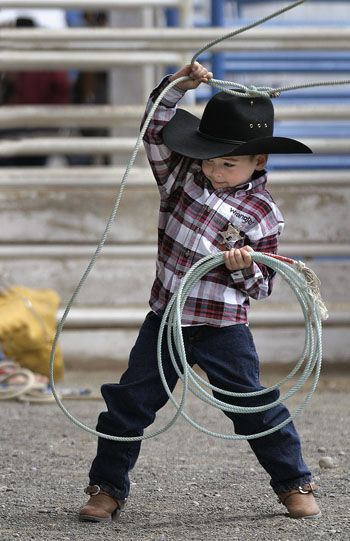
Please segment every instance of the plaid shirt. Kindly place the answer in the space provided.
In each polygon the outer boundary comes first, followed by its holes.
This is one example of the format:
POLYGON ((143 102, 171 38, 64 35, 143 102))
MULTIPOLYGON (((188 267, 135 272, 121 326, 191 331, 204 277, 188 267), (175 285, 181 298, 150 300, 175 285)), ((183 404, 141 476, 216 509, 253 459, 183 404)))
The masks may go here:
MULTIPOLYGON (((221 251, 249 245, 256 251, 276 253, 278 237, 283 228, 283 217, 265 186, 267 179, 264 170, 256 179, 256 174, 244 185, 215 190, 202 172, 200 160, 190 159, 169 150, 162 141, 161 130, 175 113, 177 103, 185 93, 174 87, 167 93, 158 107, 144 137, 144 146, 160 192, 160 209, 158 229, 158 253, 156 267, 156 277, 151 291, 150 306, 155 313, 161 315, 173 293, 177 290, 181 279, 193 264, 208 254, 216 254, 221 251)), ((249 297, 260 299, 267 297, 271 291, 274 272, 265 266, 254 263, 247 269, 231 273, 223 264, 207 273, 192 289, 184 307, 182 323, 186 325, 205 324, 218 327, 247 322, 247 310, 249 306, 249 297)), ((155 99, 168 83, 166 77, 151 94, 146 110, 146 115, 155 99)))

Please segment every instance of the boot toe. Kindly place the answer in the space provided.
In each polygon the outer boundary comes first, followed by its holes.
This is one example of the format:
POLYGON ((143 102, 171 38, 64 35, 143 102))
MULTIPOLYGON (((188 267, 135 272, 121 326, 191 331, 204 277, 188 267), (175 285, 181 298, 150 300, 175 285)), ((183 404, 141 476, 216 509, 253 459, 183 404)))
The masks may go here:
POLYGON ((296 519, 313 519, 321 516, 321 512, 314 496, 314 485, 309 484, 303 487, 299 487, 288 492, 279 494, 279 501, 287 508, 289 517, 296 519))
POLYGON ((96 506, 86 505, 80 510, 79 515, 79 521, 98 522, 112 521, 112 514, 96 506))

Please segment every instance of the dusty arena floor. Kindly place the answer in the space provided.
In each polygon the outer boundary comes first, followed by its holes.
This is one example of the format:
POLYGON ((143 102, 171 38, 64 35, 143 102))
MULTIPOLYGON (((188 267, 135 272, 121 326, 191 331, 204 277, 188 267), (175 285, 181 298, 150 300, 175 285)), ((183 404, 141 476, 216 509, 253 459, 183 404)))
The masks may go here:
MULTIPOLYGON (((230 442, 210 438, 194 430, 182 419, 166 433, 144 443, 139 461, 132 475, 132 493, 125 511, 118 523, 100 524, 78 523, 77 511, 86 499, 83 490, 87 482, 87 472, 95 451, 96 442, 93 437, 75 427, 54 404, 38 405, 15 402, 2 402, 0 407, 2 462, 0 477, 0 541, 29 540, 85 541, 89 539, 128 541, 221 541, 225 540, 298 541, 318 539, 348 541, 350 537, 350 431, 349 421, 350 401, 350 375, 324 376, 309 407, 296 423, 303 441, 304 455, 314 474, 319 487, 319 501, 323 514, 320 519, 296 521, 285 517, 284 510, 269 487, 269 480, 245 442, 230 442), (326 455, 332 457, 335 466, 330 469, 319 468, 319 459, 326 455)), ((199 421, 214 429, 229 430, 230 426, 225 417, 190 398, 187 410, 199 421)), ((82 421, 93 427, 98 413, 105 405, 101 400, 66 401, 67 408, 82 421)), ((93 385, 97 390, 101 382, 116 379, 103 372, 89 373, 78 372, 66 374, 64 385, 93 385)), ((156 426, 162 426, 174 411, 169 403, 158 416, 156 426)), ((297 402, 293 397, 288 406, 292 410, 297 402)))

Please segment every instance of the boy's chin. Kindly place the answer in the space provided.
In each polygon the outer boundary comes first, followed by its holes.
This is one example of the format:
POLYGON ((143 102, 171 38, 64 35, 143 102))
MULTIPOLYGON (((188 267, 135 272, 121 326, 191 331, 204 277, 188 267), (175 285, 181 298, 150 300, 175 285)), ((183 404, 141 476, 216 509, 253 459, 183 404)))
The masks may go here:
POLYGON ((224 182, 217 182, 211 181, 212 186, 216 188, 219 187, 228 187, 228 185, 224 182))

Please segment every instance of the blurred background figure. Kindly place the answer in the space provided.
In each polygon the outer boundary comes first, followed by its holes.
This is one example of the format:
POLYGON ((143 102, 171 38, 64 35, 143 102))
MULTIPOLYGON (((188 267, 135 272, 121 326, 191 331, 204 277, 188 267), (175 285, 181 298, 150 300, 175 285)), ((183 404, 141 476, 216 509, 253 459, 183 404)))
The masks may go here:
MULTIPOLYGON (((2 73, 0 81, 0 105, 41 105, 66 104, 70 102, 70 85, 67 72, 63 71, 26 71, 20 72, 2 73)), ((46 164, 46 156, 16 156, 0 159, 0 166, 41 166, 46 164)), ((2 10, 11 12, 15 18, 12 23, 14 27, 35 27, 40 23, 44 23, 43 16, 29 10, 16 14, 14 10, 2 10)), ((29 129, 25 127, 21 128, 0 131, 0 137, 15 139, 25 136, 43 136, 55 133, 55 129, 29 129)), ((60 20, 50 14, 46 26, 57 27, 60 20)), ((1 20, 2 24, 6 23, 6 19, 1 12, 1 20)), ((7 25, 12 24, 8 20, 7 25)), ((40 10, 45 12, 51 10, 40 10)))
MULTIPOLYGON (((70 73, 72 83, 71 98, 73 104, 82 105, 103 105, 109 103, 108 88, 108 73, 105 71, 76 71, 70 73)), ((69 11, 66 15, 68 26, 83 27, 104 27, 108 25, 107 15, 106 12, 96 11, 87 12, 81 11, 69 11)), ((69 165, 92 165, 101 164, 108 165, 110 161, 108 156, 99 155, 84 155, 80 156, 71 156, 67 157, 69 165)), ((109 135, 109 130, 104 128, 75 128, 71 135, 87 137, 105 137, 109 135)))
POLYGON ((17 19, 30 19, 34 24, 34 26, 55 29, 66 28, 66 18, 65 11, 60 9, 32 9, 23 8, 19 9, 0 9, 0 26, 15 26, 17 19))

